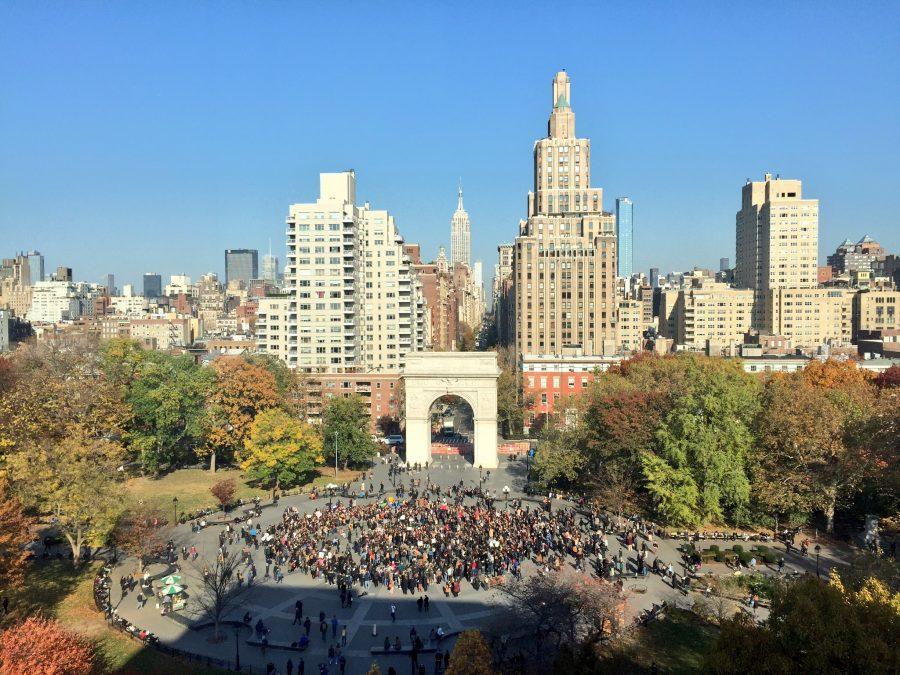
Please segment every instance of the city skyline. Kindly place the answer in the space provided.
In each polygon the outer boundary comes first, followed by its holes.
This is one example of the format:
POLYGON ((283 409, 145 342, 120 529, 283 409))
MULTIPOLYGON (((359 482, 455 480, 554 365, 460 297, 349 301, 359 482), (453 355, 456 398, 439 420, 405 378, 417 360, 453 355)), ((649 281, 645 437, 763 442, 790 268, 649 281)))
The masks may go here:
MULTIPOLYGON (((515 60, 494 48, 458 60, 451 70, 440 48, 463 28, 437 35, 450 10, 417 8, 422 30, 405 49, 418 49, 423 63, 394 72, 395 47, 358 72, 371 99, 363 109, 340 105, 341 79, 359 65, 343 60, 308 69, 318 43, 315 27, 329 17, 309 9, 310 50, 295 57, 265 43, 296 11, 255 13, 245 34, 238 30, 246 16, 236 6, 220 13, 201 40, 192 34, 208 16, 199 8, 185 8, 157 20, 164 28, 181 20, 184 30, 161 37, 147 54, 125 53, 126 44, 145 41, 144 13, 132 8, 38 8, 12 3, 2 9, 8 31, 0 74, 8 101, 0 112, 0 139, 7 150, 0 164, 0 230, 9 250, 41 250, 49 268, 72 266, 77 278, 94 281, 111 272, 120 283, 139 284, 143 272, 223 275, 222 250, 239 247, 264 250, 269 239, 282 242, 283 204, 308 200, 319 173, 354 168, 365 188, 360 200, 390 205, 408 241, 420 243, 426 259, 451 242, 446 221, 458 176, 466 183, 466 205, 473 221, 472 260, 493 261, 497 245, 513 239, 529 180, 528 144, 540 135, 545 102, 537 93, 554 71, 566 67, 577 87, 580 130, 595 143, 594 174, 610 200, 627 195, 641 206, 634 230, 634 270, 686 270, 696 265, 715 269, 720 257, 734 258, 733 221, 740 185, 767 172, 800 179, 821 202, 819 262, 843 240, 869 234, 891 250, 900 248, 900 237, 886 195, 899 173, 884 150, 898 140, 898 95, 879 84, 879 67, 900 57, 885 20, 862 12, 852 22, 866 40, 854 40, 839 54, 827 48, 829 35, 843 39, 848 10, 763 10, 771 31, 757 47, 771 58, 754 60, 725 38, 740 31, 739 14, 722 10, 706 20, 695 6, 677 19, 653 12, 591 11, 605 19, 640 20, 644 50, 624 57, 616 47, 635 35, 614 33, 600 63, 591 48, 549 41, 515 60), (708 45, 684 44, 677 55, 666 53, 666 40, 693 21, 695 32, 714 22, 720 35, 708 45), (254 54, 246 59, 211 44, 236 34, 254 54), (51 95, 65 97, 67 115, 61 116, 43 107, 51 95), (766 83, 771 95, 749 103, 746 90, 766 83), (329 101, 315 118, 301 111, 311 99, 329 101), (782 61, 790 77, 771 81, 771 64, 782 61), (227 115, 210 102, 224 96, 238 105, 227 115), (631 81, 630 96, 613 95, 622 79, 631 81), (260 101, 265 102, 266 125, 244 122, 263 114, 260 101), (57 43, 53 53, 38 53, 37 44, 57 43), (419 145, 429 146, 429 162, 423 166, 419 145), (78 56, 73 64, 60 59, 71 48, 78 56), (185 74, 178 67, 184 60, 195 66, 185 74), (787 34, 798 44, 781 46, 787 34), (436 78, 428 68, 442 63, 436 78), (866 119, 858 129, 849 120, 866 119), (51 200, 64 205, 48 211, 51 200)), ((500 45, 510 42, 524 17, 514 16, 501 34, 500 45)), ((369 25, 396 32, 386 19, 359 8, 369 25)))

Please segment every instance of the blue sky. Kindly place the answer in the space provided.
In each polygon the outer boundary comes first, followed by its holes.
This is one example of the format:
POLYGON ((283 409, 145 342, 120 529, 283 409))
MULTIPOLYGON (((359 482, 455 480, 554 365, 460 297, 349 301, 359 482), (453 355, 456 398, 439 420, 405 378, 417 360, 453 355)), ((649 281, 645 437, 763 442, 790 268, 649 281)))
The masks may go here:
POLYGON ((770 172, 803 179, 806 196, 820 198, 820 258, 843 240, 870 234, 891 250, 900 251, 896 193, 900 180, 900 14, 895 3, 738 3, 469 3, 394 3, 7 2, 0 5, 0 255, 35 247, 45 254, 48 267, 72 266, 77 278, 94 281, 111 271, 119 283, 137 280, 144 271, 191 274, 223 270, 224 248, 268 248, 284 257, 284 219, 289 203, 315 199, 318 172, 356 168, 359 198, 394 213, 407 240, 420 242, 429 258, 448 237, 457 180, 461 176, 473 227, 473 253, 492 268, 498 243, 514 239, 530 185, 533 141, 546 134, 552 75, 562 67, 571 74, 578 135, 592 138, 593 184, 604 188, 607 209, 623 194, 635 201, 635 267, 667 270, 718 265, 719 256, 734 257, 734 217, 744 179, 770 172))

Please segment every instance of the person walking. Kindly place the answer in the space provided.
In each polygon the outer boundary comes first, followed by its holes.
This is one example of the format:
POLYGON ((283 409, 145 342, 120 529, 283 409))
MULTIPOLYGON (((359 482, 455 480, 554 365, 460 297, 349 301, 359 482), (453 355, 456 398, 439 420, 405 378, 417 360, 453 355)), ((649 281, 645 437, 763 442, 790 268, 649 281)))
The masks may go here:
POLYGON ((423 603, 424 611, 427 613, 429 610, 429 597, 426 593, 423 598, 423 603))
POLYGON ((392 622, 396 622, 396 613, 397 609, 395 604, 393 602, 390 606, 390 613, 392 622))
POLYGON ((322 638, 323 642, 327 641, 327 632, 328 630, 326 622, 323 620, 320 624, 320 631, 322 638))
POLYGON ((331 620, 332 635, 332 639, 336 638, 338 630, 339 622, 334 614, 331 620))
POLYGON ((290 658, 287 660, 286 667, 286 675, 293 675, 293 670, 294 666, 292 661, 290 658))
POLYGON ((308 615, 303 623, 303 626, 305 631, 305 635, 308 637, 310 635, 311 625, 311 621, 308 615))
POLYGON ((298 623, 302 623, 303 605, 302 600, 297 600, 295 604, 295 611, 294 620, 291 625, 295 625, 298 623))
POLYGON ((347 627, 348 626, 344 625, 341 630, 341 643, 342 647, 347 645, 347 627))

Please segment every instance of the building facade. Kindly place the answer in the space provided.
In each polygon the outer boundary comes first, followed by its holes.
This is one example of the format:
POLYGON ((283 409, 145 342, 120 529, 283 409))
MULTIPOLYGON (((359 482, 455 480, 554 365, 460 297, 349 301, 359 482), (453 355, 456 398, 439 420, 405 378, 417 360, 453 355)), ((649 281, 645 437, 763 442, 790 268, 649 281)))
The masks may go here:
POLYGON ((801 180, 775 178, 766 173, 763 181, 749 181, 742 187, 742 205, 736 216, 736 260, 734 278, 736 287, 754 290, 754 327, 764 328, 766 301, 771 290, 782 288, 815 288, 818 283, 818 219, 819 203, 817 199, 803 199, 801 180))
POLYGON ((352 171, 320 174, 320 193, 316 202, 291 205, 287 219, 288 257, 286 278, 294 299, 288 313, 289 341, 286 363, 307 372, 352 372, 398 370, 403 367, 405 353, 425 349, 427 335, 424 298, 393 217, 387 211, 356 205, 356 179, 352 171))
POLYGON ((245 289, 249 288, 251 280, 259 278, 258 269, 258 251, 249 249, 231 249, 225 251, 225 284, 227 288, 232 282, 237 281, 242 282, 245 289))
POLYGON ((799 348, 813 348, 826 344, 836 346, 851 344, 853 325, 853 302, 856 291, 852 289, 826 288, 781 288, 769 291, 765 305, 764 330, 773 335, 780 335, 789 338, 793 346, 799 348))
POLYGON ((469 217, 463 205, 463 194, 461 186, 458 191, 458 203, 457 208, 451 219, 451 254, 450 261, 453 266, 458 263, 467 265, 471 265, 471 229, 469 217))
POLYGON ((628 197, 616 198, 616 232, 618 248, 618 277, 629 279, 633 273, 633 203, 628 197))
POLYGON ((742 343, 744 334, 751 328, 752 316, 754 304, 754 291, 750 289, 735 289, 726 284, 709 280, 701 277, 693 281, 690 288, 679 290, 674 310, 675 343, 694 350, 704 350, 707 346, 724 347, 742 343))
POLYGON ((162 288, 161 275, 157 273, 145 273, 143 276, 143 294, 145 298, 151 299, 155 299, 162 296, 162 288))
POLYGON ((590 175, 591 161, 589 139, 576 137, 569 76, 562 70, 553 79, 553 108, 549 119, 547 137, 536 141, 534 148, 534 191, 528 194, 528 218, 520 223, 519 236, 515 239, 514 282, 517 353, 521 355, 561 353, 564 348, 577 345, 587 355, 615 352, 616 332, 616 299, 615 286, 617 257, 614 215, 603 210, 602 189, 591 187, 590 175))

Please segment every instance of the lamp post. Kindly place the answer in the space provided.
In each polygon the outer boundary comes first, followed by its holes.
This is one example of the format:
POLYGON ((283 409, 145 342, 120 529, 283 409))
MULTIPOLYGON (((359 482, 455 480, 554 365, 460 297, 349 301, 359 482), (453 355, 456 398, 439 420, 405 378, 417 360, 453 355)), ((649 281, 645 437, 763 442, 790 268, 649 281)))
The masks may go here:
POLYGON ((337 480, 338 474, 338 435, 335 431, 334 438, 335 464, 335 477, 337 480))
POLYGON ((239 672, 241 669, 239 649, 239 633, 240 629, 239 625, 234 627, 235 635, 235 669, 239 672))
POLYGON ((505 501, 505 508, 508 508, 508 501, 510 490, 509 486, 505 485, 503 489, 505 501))
POLYGON ((178 525, 177 513, 178 497, 173 495, 173 527, 178 525))
POLYGON ((817 578, 820 578, 820 556, 821 546, 817 543, 814 548, 816 555, 816 568, 817 578))

